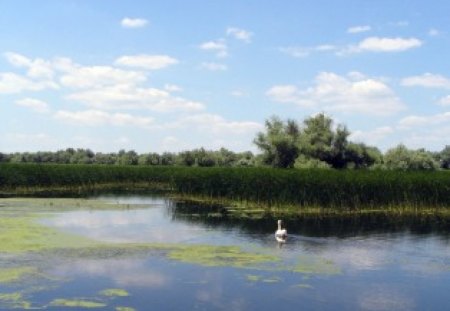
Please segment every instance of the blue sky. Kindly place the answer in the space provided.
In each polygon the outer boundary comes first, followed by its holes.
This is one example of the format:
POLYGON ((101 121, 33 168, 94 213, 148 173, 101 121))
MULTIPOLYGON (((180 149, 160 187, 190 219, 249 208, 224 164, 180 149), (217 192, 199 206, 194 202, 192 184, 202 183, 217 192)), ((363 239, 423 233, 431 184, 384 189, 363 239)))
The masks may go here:
POLYGON ((422 1, 299 1, 199 1, 47 1, 1 0, 0 9, 0 152, 55 150, 72 147, 108 152, 123 149, 147 152, 179 151, 203 146, 208 149, 228 148, 235 151, 256 150, 251 141, 270 115, 301 120, 319 112, 324 112, 350 129, 352 139, 387 149, 401 143, 413 148, 425 147, 430 150, 439 150, 450 143, 450 24, 448 17, 450 2, 442 0, 422 1))

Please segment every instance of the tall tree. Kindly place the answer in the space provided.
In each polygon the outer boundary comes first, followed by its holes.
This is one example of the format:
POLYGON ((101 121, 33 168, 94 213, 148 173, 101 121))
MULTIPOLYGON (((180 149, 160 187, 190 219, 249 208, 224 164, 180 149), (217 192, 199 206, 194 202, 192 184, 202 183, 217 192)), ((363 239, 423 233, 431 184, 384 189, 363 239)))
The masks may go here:
POLYGON ((298 142, 300 135, 300 131, 297 123, 293 120, 288 120, 285 124, 279 117, 273 116, 265 122, 266 132, 259 132, 254 140, 254 142, 263 153, 262 158, 264 164, 270 165, 275 167, 284 168, 292 167, 299 153, 298 142))

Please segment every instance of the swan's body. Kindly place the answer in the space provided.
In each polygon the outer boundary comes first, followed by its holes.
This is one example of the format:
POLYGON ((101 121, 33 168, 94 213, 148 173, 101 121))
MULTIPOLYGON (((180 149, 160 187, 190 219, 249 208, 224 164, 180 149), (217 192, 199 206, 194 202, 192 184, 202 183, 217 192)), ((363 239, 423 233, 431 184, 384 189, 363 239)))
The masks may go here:
POLYGON ((281 220, 278 220, 278 228, 275 233, 275 237, 276 237, 278 241, 278 238, 285 239, 287 236, 287 230, 281 228, 282 222, 281 220))

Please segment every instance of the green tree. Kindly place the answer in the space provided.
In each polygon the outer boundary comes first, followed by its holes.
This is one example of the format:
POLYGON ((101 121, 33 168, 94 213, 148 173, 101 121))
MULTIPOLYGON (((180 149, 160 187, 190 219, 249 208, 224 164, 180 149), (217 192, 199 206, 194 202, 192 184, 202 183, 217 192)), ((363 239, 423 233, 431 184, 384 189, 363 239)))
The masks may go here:
POLYGON ((408 149, 405 145, 401 144, 389 150, 388 150, 384 156, 384 164, 386 168, 391 169, 407 170, 411 169, 416 170, 436 170, 439 166, 435 159, 433 157, 431 153, 423 149, 416 150, 412 150, 408 149))
POLYGON ((300 131, 297 123, 293 120, 289 120, 285 123, 275 116, 274 116, 265 122, 266 132, 259 132, 254 140, 254 142, 263 153, 262 156, 262 160, 264 164, 282 168, 287 168, 292 167, 299 153, 298 142, 300 135, 300 131))
POLYGON ((439 157, 440 167, 444 169, 450 169, 450 145, 446 145, 444 149, 440 152, 439 153, 439 157))

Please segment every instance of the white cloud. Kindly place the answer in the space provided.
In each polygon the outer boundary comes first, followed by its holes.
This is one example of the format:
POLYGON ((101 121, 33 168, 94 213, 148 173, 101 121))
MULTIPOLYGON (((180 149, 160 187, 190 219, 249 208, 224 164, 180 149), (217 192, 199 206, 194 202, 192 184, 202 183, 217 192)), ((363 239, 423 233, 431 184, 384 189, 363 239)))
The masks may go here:
POLYGON ((45 79, 52 80, 54 73, 51 62, 43 59, 39 58, 33 60, 26 57, 20 54, 12 52, 8 52, 4 54, 6 58, 9 63, 16 67, 22 67, 28 69, 27 76, 34 79, 45 79))
POLYGON ((175 123, 168 126, 171 127, 189 127, 193 126, 201 130, 206 130, 212 133, 219 134, 241 134, 249 132, 255 132, 262 129, 262 125, 256 122, 246 121, 229 121, 218 115, 205 113, 206 114, 200 114, 188 116, 181 119, 175 123))
POLYGON ((224 64, 212 62, 203 62, 201 65, 202 68, 212 71, 225 71, 227 70, 227 66, 224 64))
POLYGON ((200 45, 200 49, 207 51, 211 51, 215 52, 217 57, 222 58, 227 57, 228 55, 228 47, 224 39, 218 39, 220 40, 204 42, 200 45))
POLYGON ((398 123, 397 128, 398 130, 402 131, 404 136, 403 143, 412 148, 422 148, 426 145, 429 150, 441 150, 444 146, 450 136, 450 112, 441 113, 432 115, 411 115, 401 119, 398 123))
POLYGON ((148 24, 148 20, 141 18, 130 18, 126 17, 122 19, 121 22, 122 27, 127 28, 140 28, 144 27, 148 24))
POLYGON ((423 43, 422 41, 416 38, 399 38, 401 37, 393 38, 370 37, 363 40, 359 43, 357 47, 357 51, 384 52, 399 52, 408 50, 414 48, 420 47, 423 43))
POLYGON ((201 103, 192 101, 179 97, 175 97, 166 91, 154 88, 143 88, 128 84, 116 84, 118 85, 107 86, 100 88, 96 88, 76 93, 70 94, 67 99, 81 102, 93 108, 100 109, 146 109, 163 112, 174 111, 195 111, 202 110, 205 106, 201 103))
POLYGON ((180 86, 173 84, 165 84, 164 86, 164 90, 168 91, 169 92, 179 92, 183 91, 183 87, 182 89, 180 86))
POLYGON ((351 33, 352 34, 366 32, 371 30, 371 26, 367 25, 362 25, 358 26, 354 26, 347 29, 347 33, 351 33))
POLYGON ((119 58, 115 61, 115 64, 118 65, 141 68, 149 70, 155 70, 167 67, 168 66, 173 65, 178 63, 178 60, 169 56, 165 55, 150 55, 140 54, 142 55, 123 56, 119 58))
POLYGON ((119 69, 108 66, 82 66, 74 64, 70 67, 65 68, 65 73, 60 78, 61 84, 67 87, 74 88, 98 88, 111 85, 120 84, 124 84, 131 85, 146 81, 146 76, 140 72, 119 69))
POLYGON ((425 73, 425 74, 417 76, 413 76, 405 78, 402 80, 401 84, 405 86, 419 86, 429 88, 439 88, 450 89, 450 79, 447 78, 441 75, 428 73, 425 73))
POLYGON ((108 113, 103 111, 95 110, 77 111, 73 112, 60 110, 61 111, 56 112, 54 116, 57 119, 64 122, 69 122, 78 125, 82 125, 97 126, 102 125, 125 126, 129 126, 146 127, 150 126, 153 122, 153 118, 145 117, 134 116, 129 114, 119 113, 108 113))
POLYGON ((445 112, 443 113, 437 114, 429 116, 419 116, 413 115, 402 118, 399 122, 397 126, 401 129, 411 129, 419 127, 428 127, 437 125, 448 124, 450 121, 450 112, 445 112))
POLYGON ((305 101, 303 97, 303 92, 294 85, 276 85, 267 90, 266 94, 271 100, 282 103, 290 103, 305 107, 313 107, 314 103, 310 101, 305 101))
POLYGON ((388 126, 383 126, 385 127, 379 127, 369 131, 365 131, 357 130, 352 132, 349 138, 351 141, 360 142, 366 143, 370 145, 377 145, 387 137, 395 132, 393 128, 388 126))
POLYGON ((448 95, 444 97, 439 100, 438 103, 443 106, 450 106, 450 95, 448 95))
POLYGON ((306 89, 301 90, 294 85, 276 85, 269 89, 265 94, 274 101, 284 103, 291 103, 299 106, 346 113, 357 113, 375 115, 391 115, 404 109, 405 105, 401 101, 389 87, 389 86, 379 80, 365 77, 361 74, 358 75, 352 72, 346 76, 340 76, 334 73, 326 72, 322 72, 317 75, 315 81, 315 85, 306 89))
POLYGON ((226 34, 235 38, 236 39, 243 41, 250 44, 253 33, 249 31, 242 29, 234 27, 230 27, 226 29, 226 34))
POLYGON ((7 72, 5 73, 0 73, 0 93, 7 94, 20 93, 24 91, 40 91, 46 89, 57 89, 58 85, 50 81, 34 81, 30 79, 14 73, 7 72))
POLYGON ((45 113, 49 111, 49 108, 47 103, 43 101, 37 99, 31 98, 23 98, 25 99, 18 100, 16 101, 16 105, 17 105, 29 108, 34 111, 41 113, 45 113))

